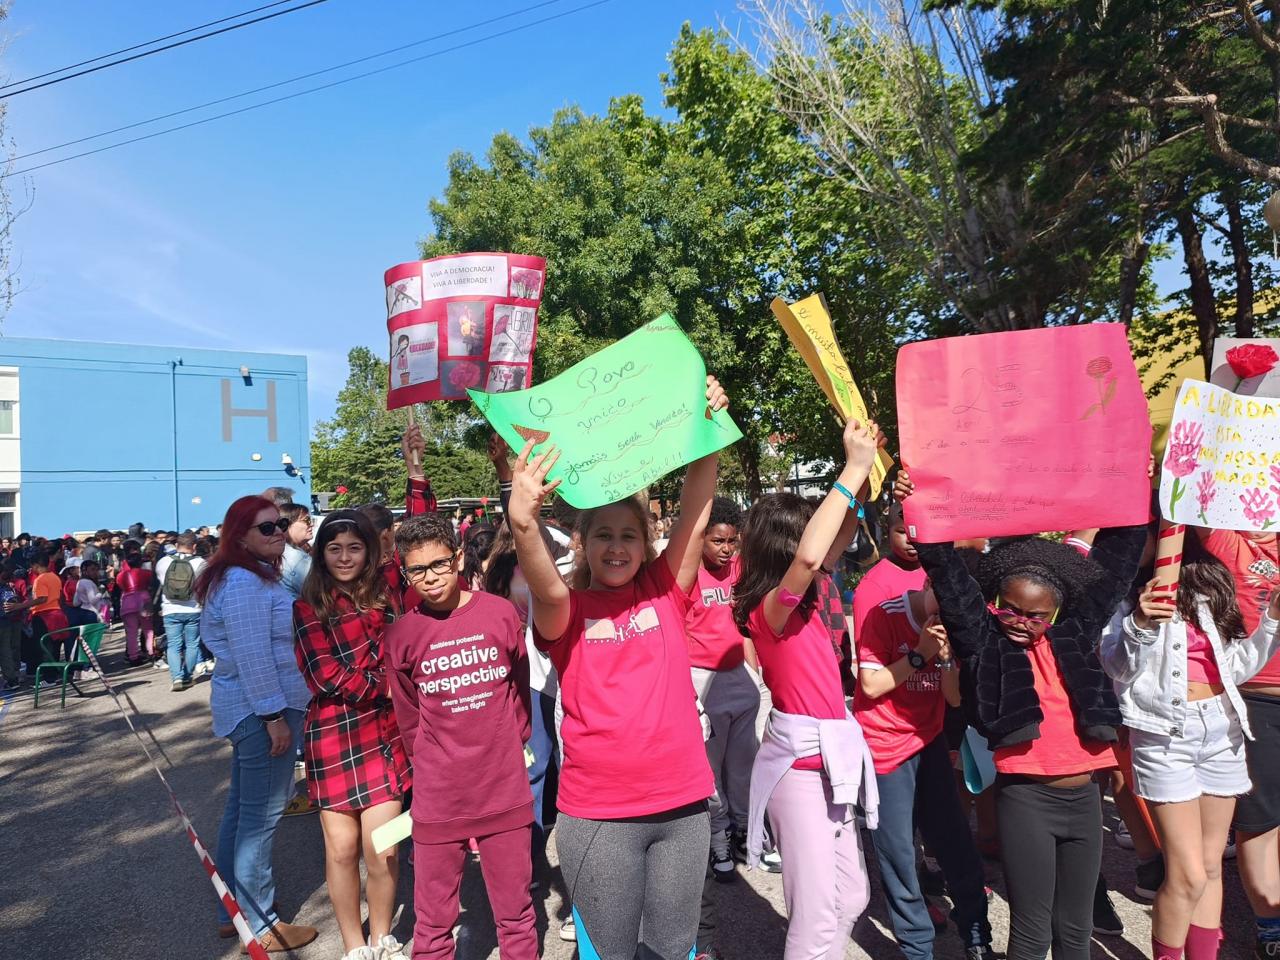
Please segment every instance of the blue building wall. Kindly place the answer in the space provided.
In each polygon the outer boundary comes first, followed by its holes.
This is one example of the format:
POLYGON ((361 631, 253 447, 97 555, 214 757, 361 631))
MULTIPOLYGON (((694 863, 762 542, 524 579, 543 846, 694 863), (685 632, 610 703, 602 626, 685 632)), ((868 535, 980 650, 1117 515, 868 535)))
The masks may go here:
POLYGON ((310 503, 310 468, 306 357, 246 352, 7 338, 0 340, 0 366, 18 367, 21 463, 20 522, 23 529, 46 535, 104 527, 122 529, 139 520, 150 529, 182 529, 218 523, 235 498, 276 485, 293 488, 300 503, 310 503), (286 475, 281 455, 290 454, 299 476, 286 475))

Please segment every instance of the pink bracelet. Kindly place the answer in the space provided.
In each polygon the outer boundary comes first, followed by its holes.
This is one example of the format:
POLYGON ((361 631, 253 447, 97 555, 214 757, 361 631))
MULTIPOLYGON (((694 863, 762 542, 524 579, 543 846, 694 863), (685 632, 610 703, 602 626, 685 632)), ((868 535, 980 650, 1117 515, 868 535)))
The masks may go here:
POLYGON ((803 595, 794 593, 785 588, 780 586, 778 593, 778 601, 783 607, 790 608, 798 607, 803 598, 803 595))

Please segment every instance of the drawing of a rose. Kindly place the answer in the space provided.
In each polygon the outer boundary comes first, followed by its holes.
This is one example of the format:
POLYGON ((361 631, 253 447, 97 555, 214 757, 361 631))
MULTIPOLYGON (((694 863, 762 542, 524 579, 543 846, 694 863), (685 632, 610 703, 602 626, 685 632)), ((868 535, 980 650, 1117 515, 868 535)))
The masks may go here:
POLYGON ((1113 364, 1110 358, 1105 356, 1100 356, 1094 358, 1087 363, 1085 369, 1086 375, 1095 381, 1098 397, 1098 402, 1090 405, 1080 419, 1087 419, 1095 413, 1104 413, 1114 396, 1117 386, 1118 377, 1112 373, 1113 364))
POLYGON ((1226 352, 1225 357, 1233 372, 1238 377, 1234 390, 1238 390, 1245 380, 1261 376, 1271 371, 1280 360, 1273 348, 1269 345, 1250 343, 1232 348, 1226 352))
POLYGON ((1216 482, 1212 470, 1206 470, 1200 475, 1197 485, 1197 500, 1200 508, 1198 517, 1207 525, 1208 523, 1207 510, 1216 496, 1216 482))
POLYGON ((1271 496, 1259 487, 1239 496, 1246 517, 1254 528, 1265 531, 1274 524, 1275 504, 1271 496))
POLYGON ((1173 517, 1174 508, 1187 489, 1182 483, 1182 479, 1194 473, 1197 468, 1203 440, 1203 425, 1181 421, 1174 425, 1168 444, 1163 468, 1174 476, 1168 516, 1173 517))

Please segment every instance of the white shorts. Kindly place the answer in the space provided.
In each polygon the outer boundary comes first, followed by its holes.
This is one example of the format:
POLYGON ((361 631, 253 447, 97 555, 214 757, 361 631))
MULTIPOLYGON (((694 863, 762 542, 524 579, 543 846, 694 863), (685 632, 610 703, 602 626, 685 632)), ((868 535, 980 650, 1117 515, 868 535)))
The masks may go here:
POLYGON ((1190 801, 1202 795, 1236 797, 1248 793, 1252 787, 1245 761, 1244 738, 1238 722, 1230 712, 1223 696, 1186 703, 1184 731, 1182 736, 1158 735, 1135 729, 1130 730, 1134 793, 1151 802, 1172 803, 1190 801))

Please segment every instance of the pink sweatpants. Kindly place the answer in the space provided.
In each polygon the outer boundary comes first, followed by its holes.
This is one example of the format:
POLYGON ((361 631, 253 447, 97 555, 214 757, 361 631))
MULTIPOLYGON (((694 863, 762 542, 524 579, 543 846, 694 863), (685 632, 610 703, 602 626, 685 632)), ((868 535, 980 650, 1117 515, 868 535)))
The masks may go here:
POLYGON ((140 656, 138 640, 140 631, 145 641, 145 653, 154 656, 155 648, 151 614, 147 608, 147 598, 144 592, 136 591, 122 595, 121 601, 121 616, 124 623, 126 642, 126 652, 128 659, 133 660, 140 656))
POLYGON ((855 922, 868 905, 870 890, 860 836, 851 808, 832 804, 830 783, 820 771, 791 769, 784 775, 767 803, 767 812, 782 860, 784 897, 790 919, 783 960, 842 960, 855 922))

